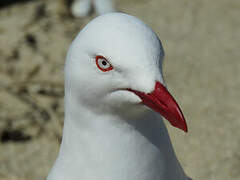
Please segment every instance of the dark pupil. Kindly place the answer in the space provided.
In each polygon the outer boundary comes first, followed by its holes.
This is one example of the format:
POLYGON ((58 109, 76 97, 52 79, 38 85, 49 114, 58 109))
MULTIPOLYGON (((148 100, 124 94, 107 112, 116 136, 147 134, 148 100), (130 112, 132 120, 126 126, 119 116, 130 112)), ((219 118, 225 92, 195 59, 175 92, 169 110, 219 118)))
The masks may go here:
POLYGON ((106 61, 102 61, 102 65, 106 66, 107 64, 107 62, 106 61))

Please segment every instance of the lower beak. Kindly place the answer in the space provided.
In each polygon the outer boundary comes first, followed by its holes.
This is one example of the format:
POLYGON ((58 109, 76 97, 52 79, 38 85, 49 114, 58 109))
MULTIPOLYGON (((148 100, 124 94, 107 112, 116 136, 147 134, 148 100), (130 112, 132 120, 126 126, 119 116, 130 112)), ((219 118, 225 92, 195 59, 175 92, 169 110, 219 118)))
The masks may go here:
POLYGON ((188 131, 186 122, 182 112, 180 108, 174 99, 168 91, 160 82, 156 82, 154 91, 150 93, 147 94, 142 92, 130 89, 128 90, 132 92, 133 92, 141 98, 143 104, 149 107, 155 111, 159 113, 165 118, 174 126, 186 132, 188 131))

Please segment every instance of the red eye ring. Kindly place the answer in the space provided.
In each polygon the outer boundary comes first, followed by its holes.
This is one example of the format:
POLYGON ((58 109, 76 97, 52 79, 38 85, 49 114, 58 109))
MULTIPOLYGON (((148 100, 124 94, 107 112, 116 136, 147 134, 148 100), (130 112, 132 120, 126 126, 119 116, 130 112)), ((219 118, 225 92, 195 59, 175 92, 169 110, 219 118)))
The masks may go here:
POLYGON ((112 70, 114 68, 112 66, 105 57, 101 56, 96 56, 96 64, 99 69, 104 72, 112 70))

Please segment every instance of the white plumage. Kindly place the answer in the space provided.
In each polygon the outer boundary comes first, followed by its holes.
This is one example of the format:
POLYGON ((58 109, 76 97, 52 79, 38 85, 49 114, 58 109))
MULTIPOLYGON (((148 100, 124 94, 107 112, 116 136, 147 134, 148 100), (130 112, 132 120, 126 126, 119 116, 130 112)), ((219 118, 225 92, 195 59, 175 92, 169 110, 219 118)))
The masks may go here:
POLYGON ((63 138, 60 150, 59 155, 47 179, 48 180, 188 180, 174 153, 166 128, 160 115, 151 110, 142 104, 143 99, 131 90, 138 92, 149 93, 153 92, 155 87, 156 82, 163 83, 162 71, 161 69, 163 54, 161 43, 156 34, 147 26, 141 21, 130 15, 119 13, 110 13, 98 17, 93 20, 81 31, 73 42, 68 52, 65 69, 65 116, 63 138), (97 63, 96 56, 103 56, 114 69, 107 71, 100 70, 96 64, 97 63))

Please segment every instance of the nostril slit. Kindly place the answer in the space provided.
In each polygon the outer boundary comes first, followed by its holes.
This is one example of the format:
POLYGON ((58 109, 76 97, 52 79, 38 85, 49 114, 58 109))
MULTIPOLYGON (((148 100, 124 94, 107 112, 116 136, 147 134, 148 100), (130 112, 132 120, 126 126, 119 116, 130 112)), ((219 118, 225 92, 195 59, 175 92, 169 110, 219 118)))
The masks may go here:
POLYGON ((163 108, 168 108, 167 104, 162 101, 158 99, 158 101, 161 102, 159 103, 165 107, 163 108))

